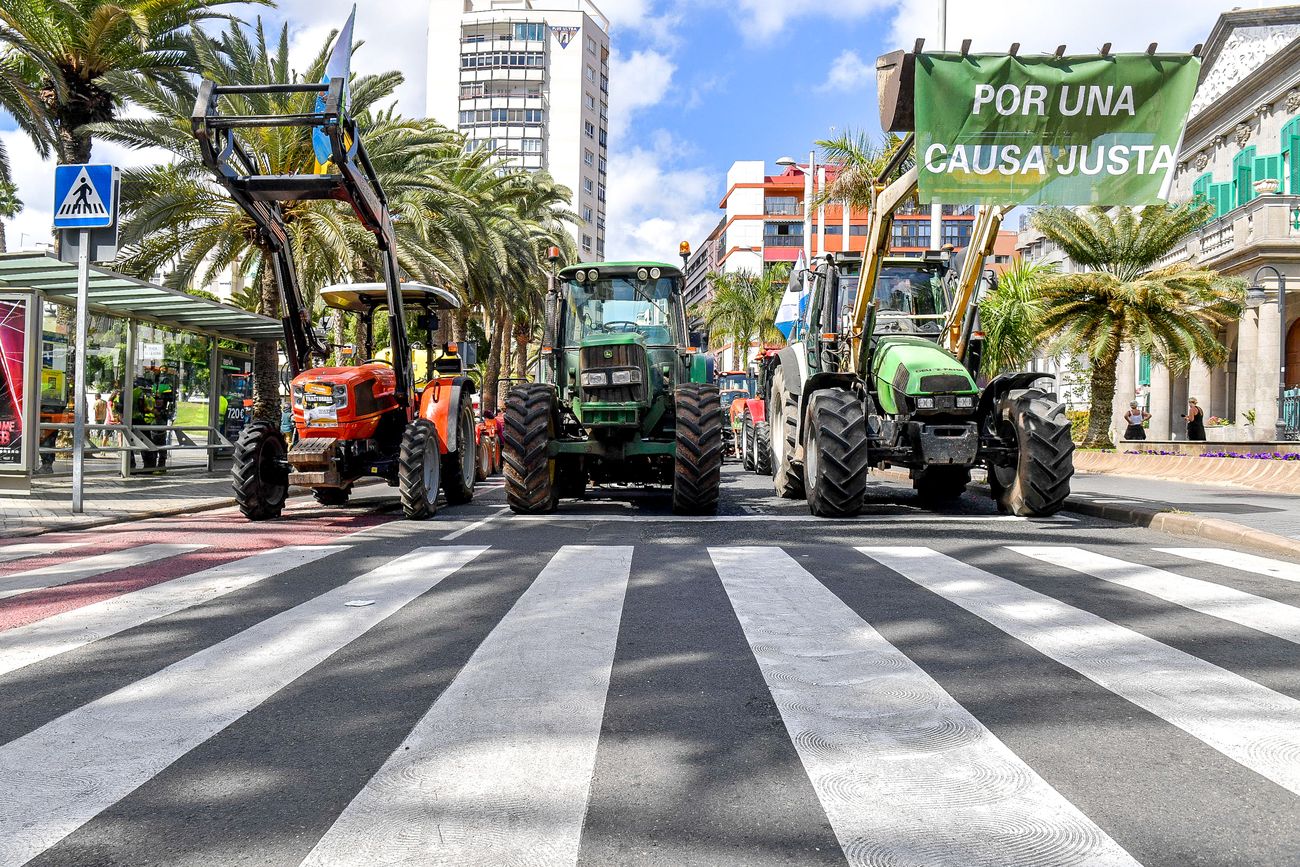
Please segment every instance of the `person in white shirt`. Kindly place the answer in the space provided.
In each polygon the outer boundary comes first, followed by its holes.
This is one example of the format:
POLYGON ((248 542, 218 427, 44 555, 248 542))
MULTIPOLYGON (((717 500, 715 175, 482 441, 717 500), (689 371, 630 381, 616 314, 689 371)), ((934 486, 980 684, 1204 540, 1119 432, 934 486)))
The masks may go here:
POLYGON ((1145 440, 1146 436, 1142 423, 1151 418, 1151 414, 1140 408, 1134 400, 1123 416, 1126 427, 1123 439, 1128 440, 1145 440))

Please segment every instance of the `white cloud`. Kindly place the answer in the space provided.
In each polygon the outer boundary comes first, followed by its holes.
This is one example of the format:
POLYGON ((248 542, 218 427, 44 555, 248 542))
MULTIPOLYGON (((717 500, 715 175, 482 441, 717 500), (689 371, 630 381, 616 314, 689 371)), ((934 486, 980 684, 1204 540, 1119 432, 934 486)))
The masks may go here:
POLYGON ((676 67, 666 54, 652 49, 636 50, 628 56, 616 50, 611 53, 610 88, 610 134, 616 140, 621 139, 631 123, 632 115, 639 110, 658 104, 663 99, 671 84, 676 67))
POLYGON ((726 5, 731 7, 736 24, 742 35, 747 41, 756 42, 768 41, 779 34, 792 22, 799 18, 812 17, 829 18, 841 22, 864 17, 888 5, 889 0, 727 0, 726 5))
POLYGON ((606 258, 614 260, 625 258, 652 258, 676 263, 678 245, 681 240, 699 241, 718 220, 716 178, 709 170, 695 167, 676 168, 690 153, 664 130, 651 134, 645 146, 639 144, 614 150, 611 157, 607 221, 606 258))
POLYGON ((858 89, 873 79, 875 67, 866 61, 854 50, 843 50, 832 63, 827 78, 817 89, 824 91, 846 91, 858 89))
MULTIPOLYGON (((948 4, 947 40, 949 48, 958 48, 963 39, 971 38, 973 52, 1005 52, 1013 40, 1021 43, 1023 53, 1050 52, 1063 43, 1070 52, 1089 53, 1097 51, 1105 42, 1112 42, 1114 51, 1144 50, 1150 42, 1159 41, 1166 51, 1187 51, 1205 39, 1218 16, 1232 5, 1219 0, 1091 0, 1085 3, 1044 3, 1040 0, 961 0, 948 4)), ((893 47, 910 49, 917 37, 926 37, 929 47, 936 48, 937 0, 891 0, 896 13, 888 40, 893 47)))

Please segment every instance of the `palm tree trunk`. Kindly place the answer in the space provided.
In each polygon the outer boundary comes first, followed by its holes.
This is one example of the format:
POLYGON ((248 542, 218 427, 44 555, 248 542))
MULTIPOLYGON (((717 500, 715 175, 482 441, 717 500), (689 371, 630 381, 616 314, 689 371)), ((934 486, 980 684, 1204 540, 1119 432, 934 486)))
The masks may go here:
POLYGON ((1120 348, 1118 340, 1111 342, 1115 348, 1094 361, 1090 374, 1090 405, 1087 431, 1082 447, 1087 448, 1115 448, 1109 434, 1116 385, 1117 365, 1120 348))
MULTIPOLYGON (((334 311, 332 340, 335 345, 333 349, 338 364, 342 365, 345 360, 342 355, 342 345, 346 343, 346 313, 341 310, 334 311)), ((351 361, 355 364, 355 356, 351 361)))
POLYGON ((518 315, 515 319, 514 337, 516 345, 514 361, 514 375, 516 379, 524 380, 528 378, 528 346, 531 335, 530 321, 527 315, 518 315))
POLYGON ((498 381, 501 376, 501 350, 505 332, 499 324, 491 329, 486 359, 486 369, 484 377, 482 407, 496 409, 501 403, 501 395, 498 381))
POLYGON ((4 253, 7 252, 7 237, 4 223, 0 220, 0 253, 4 253))
POLYGON ((500 328, 502 336, 501 343, 501 358, 500 369, 505 377, 511 376, 512 366, 512 351, 514 342, 512 338, 514 326, 514 314, 508 305, 503 305, 500 321, 500 328))
MULTIPOLYGON (((253 357, 253 419, 279 423, 281 415, 281 402, 278 363, 278 341, 268 340, 255 343, 253 357)), ((280 305, 279 291, 269 261, 270 256, 266 255, 260 272, 259 313, 279 319, 280 305)))
POLYGON ((471 312, 467 305, 464 305, 455 311, 452 326, 452 339, 459 344, 466 340, 468 329, 468 325, 471 312))

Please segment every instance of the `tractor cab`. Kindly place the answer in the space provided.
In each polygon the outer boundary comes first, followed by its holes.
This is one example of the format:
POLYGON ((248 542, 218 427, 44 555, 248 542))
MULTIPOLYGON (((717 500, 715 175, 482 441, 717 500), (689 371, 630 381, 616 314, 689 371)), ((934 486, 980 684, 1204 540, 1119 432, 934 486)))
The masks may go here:
POLYGON ((556 315, 557 385, 575 395, 574 410, 584 424, 628 428, 640 427, 647 405, 671 398, 674 386, 688 379, 687 334, 680 269, 662 263, 586 263, 560 271, 556 315))
POLYGON ((937 339, 943 331, 952 302, 949 262, 944 254, 938 254, 921 259, 897 257, 884 259, 874 289, 874 335, 913 334, 937 339))

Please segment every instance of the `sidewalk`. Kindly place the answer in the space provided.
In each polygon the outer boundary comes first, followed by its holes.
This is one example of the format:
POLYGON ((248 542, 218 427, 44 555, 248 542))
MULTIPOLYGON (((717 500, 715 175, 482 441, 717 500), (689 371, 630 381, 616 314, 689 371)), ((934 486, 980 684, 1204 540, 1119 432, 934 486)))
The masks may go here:
POLYGON ((84 495, 84 513, 75 516, 71 510, 71 480, 67 477, 34 478, 30 497, 0 496, 0 537, 29 536, 44 532, 82 529, 122 521, 219 508, 234 504, 227 470, 211 474, 190 472, 166 476, 147 476, 124 479, 116 477, 92 477, 87 479, 84 495))
POLYGON ((1071 483, 1071 502, 1122 507, 1139 507, 1156 511, 1176 510, 1201 517, 1227 521, 1274 535, 1300 540, 1300 496, 1265 492, 1227 484, 1201 484, 1103 474, 1078 473, 1071 483))

